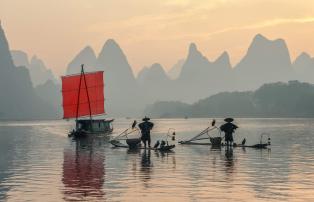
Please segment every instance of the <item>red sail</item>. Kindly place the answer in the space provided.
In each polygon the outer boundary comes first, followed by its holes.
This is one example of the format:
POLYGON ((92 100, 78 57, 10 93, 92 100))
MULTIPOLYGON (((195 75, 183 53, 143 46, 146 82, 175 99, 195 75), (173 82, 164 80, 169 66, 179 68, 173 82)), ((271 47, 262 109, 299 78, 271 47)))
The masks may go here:
POLYGON ((64 119, 70 118, 74 118, 82 116, 102 114, 105 113, 104 108, 104 93, 103 72, 99 70, 98 72, 86 73, 78 75, 74 75, 66 76, 62 77, 62 89, 63 101, 64 119), (90 107, 88 106, 90 102, 90 107))

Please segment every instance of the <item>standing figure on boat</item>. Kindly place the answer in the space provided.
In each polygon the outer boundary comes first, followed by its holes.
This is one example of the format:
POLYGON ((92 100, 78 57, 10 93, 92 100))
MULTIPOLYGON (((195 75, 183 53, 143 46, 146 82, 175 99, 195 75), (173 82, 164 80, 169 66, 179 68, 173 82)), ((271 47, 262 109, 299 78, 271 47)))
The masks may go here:
POLYGON ((138 125, 141 131, 142 136, 141 137, 142 142, 144 143, 144 147, 146 148, 148 142, 148 146, 151 147, 151 141, 150 132, 152 129, 154 125, 153 123, 149 121, 151 119, 145 116, 146 117, 142 119, 143 122, 138 125))
POLYGON ((232 123, 235 120, 232 118, 227 118, 223 120, 226 122, 226 123, 221 126, 220 125, 220 130, 224 132, 225 134, 225 141, 227 145, 228 146, 232 146, 233 144, 233 134, 238 127, 238 126, 232 123))

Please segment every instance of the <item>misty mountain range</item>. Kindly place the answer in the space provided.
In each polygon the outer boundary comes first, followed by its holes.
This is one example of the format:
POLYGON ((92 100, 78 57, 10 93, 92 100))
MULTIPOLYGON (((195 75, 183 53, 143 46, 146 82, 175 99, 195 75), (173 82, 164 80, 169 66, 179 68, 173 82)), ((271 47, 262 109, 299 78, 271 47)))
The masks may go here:
POLYGON ((46 82, 50 80, 57 84, 58 83, 60 83, 51 70, 47 68, 43 61, 36 56, 35 55, 29 60, 28 54, 24 52, 19 50, 12 50, 11 53, 12 58, 15 66, 22 66, 26 67, 29 71, 34 88, 35 87, 39 85, 45 84, 46 82))
POLYGON ((21 119, 43 119, 56 118, 55 109, 50 105, 38 96, 31 80, 30 74, 27 68, 22 66, 18 67, 14 65, 11 54, 9 50, 9 46, 7 41, 3 30, 0 25, 0 68, 1 72, 0 85, 0 92, 1 96, 0 101, 0 119, 12 119, 16 120, 21 119))
MULTIPOLYGON (((97 56, 95 52, 91 47, 87 46, 78 53, 69 64, 66 70, 66 74, 75 74, 80 72, 80 65, 85 63, 85 71, 95 71, 100 70, 104 71, 105 79, 105 108, 109 116, 125 116, 142 115, 146 106, 157 101, 180 101, 188 103, 192 103, 198 100, 220 92, 240 90, 254 90, 266 83, 279 82, 277 81, 286 82, 290 80, 296 80, 313 83, 314 59, 306 53, 302 53, 293 63, 291 61, 289 52, 284 40, 280 39, 274 40, 270 40, 259 34, 254 37, 245 55, 235 67, 230 64, 229 53, 223 52, 216 60, 211 61, 202 54, 194 43, 190 44, 186 58, 179 60, 167 73, 159 63, 154 63, 145 67, 135 76, 125 54, 118 44, 112 39, 107 40, 97 56)), ((16 51, 8 52, 7 43, 3 32, 1 36, 0 48, 6 51, 0 52, 0 57, 6 57, 6 60, 0 60, 0 66, 2 70, 5 66, 22 71, 32 79, 22 78, 30 84, 28 91, 33 91, 40 100, 54 108, 51 113, 60 117, 61 105, 61 98, 60 85, 58 81, 39 59, 35 57, 29 62, 27 54, 20 51, 16 51), (15 65, 11 62, 13 57, 15 65), (25 67, 16 68, 21 65, 25 67)), ((17 74, 14 80, 20 77, 21 72, 17 74)), ((3 70, 2 77, 6 77, 3 70)))
POLYGON ((29 60, 29 56, 26 52, 18 50, 11 50, 11 54, 15 67, 26 67, 29 72, 30 76, 35 92, 39 98, 45 102, 54 109, 50 113, 51 117, 58 118, 62 117, 62 111, 61 104, 62 100, 61 93, 61 86, 60 79, 55 76, 51 70, 45 64, 42 60, 35 55, 29 60))
POLYGON ((229 54, 225 51, 214 61, 208 60, 197 48, 196 44, 191 43, 188 49, 187 57, 178 61, 167 73, 159 63, 155 63, 150 66, 144 67, 135 77, 124 53, 117 43, 111 39, 106 42, 98 56, 96 56, 95 52, 89 47, 84 48, 70 63, 67 70, 68 74, 78 73, 80 69, 79 64, 86 62, 90 71, 99 70, 104 70, 106 77, 105 81, 107 90, 106 99, 109 103, 106 105, 109 112, 114 113, 125 114, 125 109, 119 111, 119 105, 129 109, 135 109, 132 113, 140 109, 139 113, 146 105, 159 101, 182 101, 187 103, 191 103, 207 96, 226 91, 245 90, 254 90, 266 83, 279 82, 277 81, 286 82, 290 80, 297 80, 307 82, 314 83, 314 77, 309 76, 314 72, 314 59, 304 52, 292 63, 286 43, 282 39, 270 40, 259 34, 254 37, 246 54, 239 63, 234 66, 230 64, 229 54))

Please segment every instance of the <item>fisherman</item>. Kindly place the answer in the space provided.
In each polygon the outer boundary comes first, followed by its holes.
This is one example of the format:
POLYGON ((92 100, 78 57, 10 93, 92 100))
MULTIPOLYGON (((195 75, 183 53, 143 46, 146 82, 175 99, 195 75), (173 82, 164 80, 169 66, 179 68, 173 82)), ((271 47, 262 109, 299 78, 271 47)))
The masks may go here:
POLYGON ((225 141, 227 145, 228 146, 232 146, 233 144, 233 135, 234 131, 239 127, 232 123, 235 120, 232 118, 227 118, 223 120, 226 122, 226 123, 221 126, 220 125, 220 130, 224 132, 225 134, 225 141))
POLYGON ((143 122, 138 125, 141 131, 142 136, 141 137, 142 142, 144 143, 144 144, 145 149, 148 142, 148 146, 151 147, 151 141, 150 132, 152 129, 154 125, 152 122, 149 122, 150 118, 149 118, 145 116, 142 120, 143 122))

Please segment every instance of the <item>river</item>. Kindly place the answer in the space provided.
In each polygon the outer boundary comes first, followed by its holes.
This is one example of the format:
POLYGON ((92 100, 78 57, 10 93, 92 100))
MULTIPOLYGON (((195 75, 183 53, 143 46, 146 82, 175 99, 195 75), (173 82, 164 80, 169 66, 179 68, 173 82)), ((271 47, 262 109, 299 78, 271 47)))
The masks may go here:
MULTIPOLYGON (((176 128, 176 147, 173 152, 164 153, 153 151, 132 151, 122 148, 113 148, 108 141, 110 137, 100 137, 81 140, 73 140, 66 136, 75 123, 71 121, 32 121, 26 122, 18 121, 0 122, 0 201, 7 201, 154 201, 281 201, 314 201, 314 119, 236 119, 235 123, 240 126, 235 135, 236 142, 241 142, 245 136, 248 145, 260 142, 260 134, 264 133, 271 134, 271 149, 235 148, 228 150, 224 148, 213 148, 209 146, 189 145, 179 145, 177 141, 187 139, 194 136, 209 125, 211 119, 154 119, 155 126, 152 132, 153 145, 157 139, 163 139, 169 128, 176 128)), ((118 119, 113 122, 115 136, 132 124, 132 119, 118 119)), ((217 119, 217 125, 222 124, 222 119, 217 119)))

